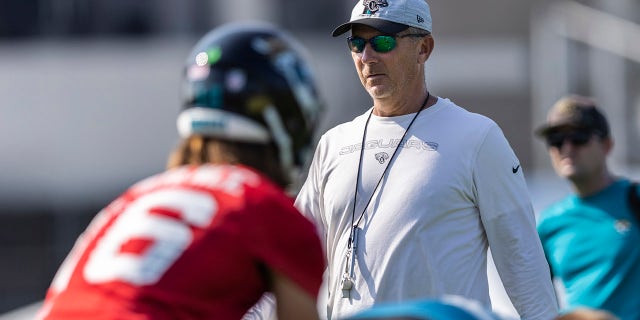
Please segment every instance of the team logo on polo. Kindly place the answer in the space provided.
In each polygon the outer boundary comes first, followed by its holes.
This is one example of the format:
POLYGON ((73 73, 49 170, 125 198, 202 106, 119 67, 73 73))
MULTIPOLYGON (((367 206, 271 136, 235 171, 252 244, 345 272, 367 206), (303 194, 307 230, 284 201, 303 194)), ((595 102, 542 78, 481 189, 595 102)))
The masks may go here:
POLYGON ((385 152, 378 152, 380 153, 376 153, 375 156, 376 160, 381 164, 383 164, 388 158, 389 160, 389 155, 385 152))
POLYGON ((615 230, 620 234, 624 234, 628 232, 631 227, 631 222, 625 219, 620 219, 615 221, 614 226, 615 230))
POLYGON ((363 6, 365 6, 364 14, 372 14, 377 12, 380 8, 381 7, 385 7, 389 6, 387 0, 363 0, 363 6))

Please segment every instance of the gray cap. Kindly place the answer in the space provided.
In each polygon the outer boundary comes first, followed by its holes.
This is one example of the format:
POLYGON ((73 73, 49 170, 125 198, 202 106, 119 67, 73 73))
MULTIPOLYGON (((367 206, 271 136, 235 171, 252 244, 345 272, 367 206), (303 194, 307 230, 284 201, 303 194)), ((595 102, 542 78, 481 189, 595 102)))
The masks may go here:
POLYGON ((594 100, 587 97, 576 95, 568 95, 557 101, 548 113, 547 122, 538 128, 535 132, 539 137, 545 137, 550 133, 563 128, 571 128, 587 130, 594 132, 603 137, 609 136, 609 125, 604 115, 597 108, 594 100))
POLYGON ((429 5, 425 0, 359 0, 355 5, 352 11, 350 20, 334 29, 332 36, 336 37, 350 30, 353 24, 361 24, 369 26, 386 34, 396 34, 410 27, 415 27, 426 31, 432 33, 432 22, 429 5))

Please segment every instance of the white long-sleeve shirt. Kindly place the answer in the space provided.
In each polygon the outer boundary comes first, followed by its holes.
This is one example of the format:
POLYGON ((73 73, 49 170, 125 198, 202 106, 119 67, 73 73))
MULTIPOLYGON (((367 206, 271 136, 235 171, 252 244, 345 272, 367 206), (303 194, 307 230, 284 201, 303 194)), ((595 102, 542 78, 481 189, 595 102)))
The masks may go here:
POLYGON ((421 112, 402 143, 400 139, 415 114, 392 117, 372 116, 368 124, 355 210, 355 221, 359 218, 373 191, 373 196, 359 225, 354 273, 354 285, 349 298, 343 298, 340 283, 346 264, 347 247, 352 220, 356 182, 363 132, 370 110, 352 121, 334 127, 321 137, 306 181, 296 199, 296 206, 317 224, 327 252, 328 264, 327 318, 341 319, 376 303, 439 297, 445 295, 460 295, 490 306, 487 273, 487 250, 490 245, 496 266, 509 297, 522 318, 548 320, 557 316, 557 303, 548 268, 536 230, 533 210, 520 163, 497 124, 489 118, 468 111, 441 97, 437 103, 421 112), (375 187, 387 164, 389 169, 379 186, 375 187), (392 155, 399 144, 398 154, 392 160, 392 155))

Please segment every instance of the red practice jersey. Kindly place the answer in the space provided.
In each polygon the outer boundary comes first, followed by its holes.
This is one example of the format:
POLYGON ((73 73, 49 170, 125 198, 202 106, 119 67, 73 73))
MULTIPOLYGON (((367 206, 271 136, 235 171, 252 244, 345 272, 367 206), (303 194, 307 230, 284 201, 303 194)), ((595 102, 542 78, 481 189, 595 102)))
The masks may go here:
POLYGON ((265 267, 285 275, 312 296, 317 297, 325 264, 321 246, 315 227, 293 207, 293 201, 281 189, 254 170, 241 166, 208 165, 199 167, 185 167, 174 169, 139 182, 100 212, 81 236, 55 276, 38 318, 53 319, 239 319, 269 289, 264 274, 265 267))

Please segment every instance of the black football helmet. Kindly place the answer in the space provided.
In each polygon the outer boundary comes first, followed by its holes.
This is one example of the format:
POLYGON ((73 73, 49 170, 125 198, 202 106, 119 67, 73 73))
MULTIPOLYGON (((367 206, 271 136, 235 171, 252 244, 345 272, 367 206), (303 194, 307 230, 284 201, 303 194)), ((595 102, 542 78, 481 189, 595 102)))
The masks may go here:
POLYGON ((180 136, 184 138, 194 134, 234 141, 265 144, 272 143, 278 148, 281 162, 286 169, 301 167, 310 148, 314 128, 322 105, 306 52, 299 42, 282 30, 272 25, 251 23, 232 23, 213 29, 196 44, 187 58, 184 74, 183 109, 178 117, 177 123, 180 136))

